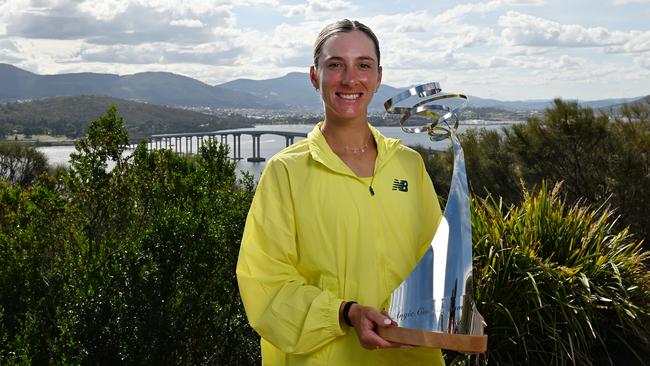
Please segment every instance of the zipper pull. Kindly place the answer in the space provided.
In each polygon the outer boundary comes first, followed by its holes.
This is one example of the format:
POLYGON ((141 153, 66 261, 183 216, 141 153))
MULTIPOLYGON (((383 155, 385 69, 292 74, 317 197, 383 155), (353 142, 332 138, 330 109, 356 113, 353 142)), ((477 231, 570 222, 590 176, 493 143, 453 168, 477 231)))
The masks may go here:
POLYGON ((373 195, 374 197, 375 193, 373 189, 372 186, 369 186, 369 190, 372 197, 373 195))

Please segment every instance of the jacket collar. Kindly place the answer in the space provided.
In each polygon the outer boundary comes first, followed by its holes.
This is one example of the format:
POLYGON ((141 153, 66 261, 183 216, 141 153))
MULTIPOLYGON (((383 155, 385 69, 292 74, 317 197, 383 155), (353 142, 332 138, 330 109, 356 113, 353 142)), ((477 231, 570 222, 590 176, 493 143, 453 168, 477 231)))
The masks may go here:
MULTIPOLYGON (((334 171, 341 174, 356 176, 346 164, 332 151, 320 129, 324 122, 319 122, 307 136, 310 152, 312 158, 334 171)), ((375 128, 369 124, 369 128, 377 145, 378 154, 375 163, 374 173, 376 174, 379 170, 394 154, 398 149, 402 140, 385 137, 375 128)))

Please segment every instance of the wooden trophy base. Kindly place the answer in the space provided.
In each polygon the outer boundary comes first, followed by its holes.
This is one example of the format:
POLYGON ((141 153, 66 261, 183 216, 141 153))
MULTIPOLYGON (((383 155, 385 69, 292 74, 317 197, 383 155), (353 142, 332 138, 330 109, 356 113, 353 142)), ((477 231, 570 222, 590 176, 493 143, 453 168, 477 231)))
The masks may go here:
POLYGON ((487 347, 487 336, 473 336, 469 335, 445 333, 426 331, 411 328, 393 327, 386 328, 378 327, 378 334, 385 339, 391 341, 410 345, 444 349, 449 350, 466 353, 482 353, 486 351, 487 347))

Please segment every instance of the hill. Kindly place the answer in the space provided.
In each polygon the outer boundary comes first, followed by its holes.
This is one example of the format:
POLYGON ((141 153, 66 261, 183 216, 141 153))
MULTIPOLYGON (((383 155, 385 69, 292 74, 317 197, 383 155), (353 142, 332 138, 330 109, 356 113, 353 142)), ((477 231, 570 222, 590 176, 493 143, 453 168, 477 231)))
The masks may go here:
MULTIPOLYGON (((246 92, 252 94, 264 103, 268 104, 283 105, 287 108, 293 110, 317 112, 321 112, 323 108, 322 100, 311 84, 309 74, 294 72, 278 78, 262 80, 242 79, 238 79, 215 86, 240 92, 246 92)), ((383 102, 398 93, 400 89, 384 84, 379 89, 368 108, 372 111, 383 111, 383 102)))
POLYGON ((230 116, 215 116, 188 110, 140 102, 131 101, 105 96, 73 96, 71 97, 55 97, 26 102, 15 102, 0 104, 0 135, 8 135, 14 133, 64 135, 72 138, 82 136, 89 121, 96 119, 105 112, 113 103, 117 106, 118 112, 124 118, 126 127, 132 140, 136 141, 155 133, 190 132, 209 131, 252 126, 256 120, 236 115, 230 116))
MULTIPOLYGON (((146 72, 123 76, 111 74, 87 73, 77 73, 53 75, 38 75, 7 64, 0 64, 0 101, 11 101, 59 96, 94 95, 104 95, 116 98, 136 100, 159 104, 189 107, 206 107, 224 109, 251 109, 277 111, 292 111, 312 113, 322 112, 322 101, 312 86, 307 73, 290 73, 281 77, 262 80, 238 79, 214 86, 209 85, 189 77, 166 72, 146 72)), ((505 101, 470 96, 469 108, 495 108, 503 110, 497 114, 506 115, 510 112, 540 111, 552 105, 552 100, 539 100, 505 101)), ((382 83, 370 106, 370 111, 383 111, 383 102, 406 88, 398 88, 382 83)), ((581 105, 596 108, 606 108, 612 105, 638 100, 640 98, 594 100, 590 101, 578 101, 581 105)))
POLYGON ((77 73, 53 75, 38 75, 7 64, 0 64, 0 97, 0 101, 11 101, 59 96, 97 95, 110 96, 117 98, 138 100, 161 104, 195 107, 232 108, 269 108, 274 106, 260 103, 250 94, 211 86, 194 79, 185 76, 164 72, 146 72, 122 76, 111 74, 85 73, 77 73))
POLYGON ((650 107, 650 95, 649 95, 629 103, 623 103, 619 104, 611 105, 606 108, 600 108, 600 109, 609 113, 612 115, 620 117, 626 114, 639 118, 646 119, 650 118, 647 111, 650 110, 649 105, 650 107))

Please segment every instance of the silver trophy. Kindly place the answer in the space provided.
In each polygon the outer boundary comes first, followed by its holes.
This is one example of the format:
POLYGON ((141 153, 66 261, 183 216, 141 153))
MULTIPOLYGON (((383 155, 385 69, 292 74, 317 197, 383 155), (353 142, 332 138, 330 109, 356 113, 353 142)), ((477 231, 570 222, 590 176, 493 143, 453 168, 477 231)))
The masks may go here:
POLYGON ((487 337, 483 333, 483 318, 476 309, 473 293, 472 258, 472 241, 468 187, 463 151, 456 133, 459 121, 457 113, 467 102, 468 97, 462 94, 443 93, 438 83, 434 82, 414 87, 397 95, 385 102, 384 106, 387 112, 401 115, 400 124, 406 133, 428 133, 432 140, 439 141, 447 138, 451 140, 454 157, 454 165, 449 195, 442 220, 428 249, 408 278, 392 293, 389 314, 400 326, 380 329, 380 335, 388 340, 407 344, 446 349, 470 353, 483 353, 487 347, 487 337), (425 117, 434 121, 419 127, 407 127, 405 122, 415 115, 425 117))

